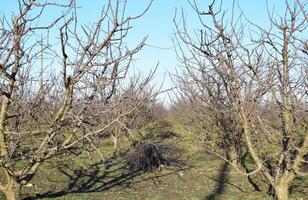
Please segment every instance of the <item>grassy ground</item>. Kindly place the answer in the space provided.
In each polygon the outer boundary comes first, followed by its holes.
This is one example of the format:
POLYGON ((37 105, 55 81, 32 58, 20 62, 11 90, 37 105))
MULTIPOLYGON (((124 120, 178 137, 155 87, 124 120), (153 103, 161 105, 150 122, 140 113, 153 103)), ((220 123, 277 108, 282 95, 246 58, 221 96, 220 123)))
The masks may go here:
MULTIPOLYGON (((239 175, 231 170, 229 165, 218 159, 205 153, 203 145, 199 142, 193 139, 193 136, 187 134, 179 127, 172 127, 178 133, 180 137, 165 140, 164 142, 172 144, 183 150, 183 155, 182 159, 186 159, 186 167, 181 168, 165 167, 160 171, 150 172, 143 174, 139 172, 130 172, 122 158, 113 154, 112 144, 110 140, 106 139, 102 145, 102 149, 105 154, 106 162, 98 162, 99 158, 95 153, 91 161, 89 154, 84 152, 77 157, 65 156, 60 159, 53 159, 46 163, 40 170, 32 182, 33 186, 23 188, 21 196, 25 199, 50 199, 69 200, 108 199, 123 200, 127 199, 146 200, 167 200, 171 199, 186 200, 225 199, 273 199, 265 195, 267 187, 259 176, 253 177, 254 181, 258 182, 263 192, 253 192, 253 188, 245 177, 239 175)), ((308 185, 308 180, 299 180, 294 184, 292 198, 295 199, 305 199, 305 195, 308 191, 304 186, 308 185)))

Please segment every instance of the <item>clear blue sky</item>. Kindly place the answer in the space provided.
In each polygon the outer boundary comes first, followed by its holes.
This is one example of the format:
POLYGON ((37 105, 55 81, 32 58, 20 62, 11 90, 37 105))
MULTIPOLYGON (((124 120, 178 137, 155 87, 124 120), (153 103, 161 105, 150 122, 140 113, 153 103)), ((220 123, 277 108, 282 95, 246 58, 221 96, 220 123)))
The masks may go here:
MULTIPOLYGON (((167 71, 174 72, 178 64, 174 50, 172 40, 175 30, 174 26, 172 21, 175 13, 175 8, 179 10, 183 8, 185 15, 186 13, 187 24, 191 29, 198 28, 199 23, 195 13, 186 0, 155 0, 146 15, 133 23, 133 28, 127 38, 129 45, 137 44, 144 36, 148 36, 147 44, 151 45, 144 48, 141 53, 135 57, 134 66, 143 72, 147 72, 160 62, 158 72, 156 75, 156 81, 161 82, 164 75, 167 71), (155 48, 151 46, 162 47, 160 48, 155 48)), ((249 19, 258 24, 263 25, 267 25, 266 2, 265 0, 239 0, 238 2, 241 8, 249 19)), ((98 18, 101 9, 107 1, 105 0, 77 0, 77 4, 80 8, 77 11, 79 24, 88 24, 98 18)), ((127 15, 133 15, 137 14, 145 8, 149 2, 149 0, 128 0, 128 4, 127 15)), ((18 7, 17 0, 0 0, 0 12, 7 14, 9 14, 18 7)), ((268 0, 270 7, 275 6, 275 10, 281 12, 284 7, 284 0, 268 0)), ((223 9, 231 11, 232 7, 232 0, 223 0, 223 9)), ((207 8, 207 6, 212 0, 196 0, 200 7, 207 8)), ((166 88, 171 87, 171 82, 167 76, 164 87, 166 88)), ((55 16, 55 12, 50 12, 50 16, 46 16, 43 20, 47 20, 55 16)))

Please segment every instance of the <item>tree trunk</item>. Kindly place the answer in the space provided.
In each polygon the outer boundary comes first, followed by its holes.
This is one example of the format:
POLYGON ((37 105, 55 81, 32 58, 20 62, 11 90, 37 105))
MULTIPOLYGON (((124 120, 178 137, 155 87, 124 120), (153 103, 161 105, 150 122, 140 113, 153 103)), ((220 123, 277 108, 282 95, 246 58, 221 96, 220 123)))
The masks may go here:
POLYGON ((275 191, 275 196, 277 200, 288 200, 288 184, 285 183, 281 183, 279 184, 274 187, 275 191))
POLYGON ((5 191, 3 191, 7 200, 20 200, 20 184, 19 184, 12 179, 10 179, 10 180, 5 191))
POLYGON ((113 145, 114 149, 117 149, 118 147, 118 137, 114 136, 112 136, 113 140, 113 145))
POLYGON ((235 165, 237 165, 238 160, 237 157, 237 153, 234 147, 232 146, 228 148, 226 148, 226 157, 229 161, 235 165))

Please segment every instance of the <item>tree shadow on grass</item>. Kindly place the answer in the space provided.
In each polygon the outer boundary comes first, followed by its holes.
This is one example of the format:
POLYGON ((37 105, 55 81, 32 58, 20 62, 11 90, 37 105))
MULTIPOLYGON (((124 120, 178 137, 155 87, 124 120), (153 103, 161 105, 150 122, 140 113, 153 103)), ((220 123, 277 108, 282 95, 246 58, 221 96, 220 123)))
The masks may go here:
POLYGON ((140 183, 140 182, 152 180, 155 182, 157 178, 170 175, 186 169, 175 169, 166 173, 159 172, 149 176, 144 177, 140 176, 144 172, 141 170, 132 170, 128 167, 126 162, 122 158, 122 156, 115 156, 105 161, 98 163, 92 164, 85 168, 80 167, 76 169, 71 166, 67 165, 63 165, 57 168, 61 175, 67 177, 68 181, 64 187, 57 191, 50 191, 40 194, 36 194, 32 196, 24 198, 24 200, 28 200, 48 198, 55 198, 67 195, 68 194, 74 194, 102 192, 112 189, 116 192, 117 191, 121 191, 128 188, 133 188, 134 184, 140 183))
POLYGON ((137 176, 141 174, 141 172, 135 171, 131 171, 127 170, 124 163, 119 163, 118 159, 114 158, 111 158, 105 161, 93 164, 85 168, 80 167, 78 168, 74 168, 68 165, 65 165, 58 167, 58 171, 60 172, 61 176, 66 176, 69 182, 62 188, 58 191, 49 191, 42 194, 37 194, 33 196, 27 197, 24 200, 38 199, 43 198, 54 198, 63 196, 67 194, 74 193, 84 193, 99 192, 104 191, 116 186, 120 186, 128 183, 132 179, 137 176))
POLYGON ((228 176, 229 176, 228 174, 230 170, 230 167, 228 163, 226 162, 220 167, 219 172, 218 179, 215 179, 211 178, 212 180, 217 181, 217 184, 215 188, 210 194, 205 197, 204 196, 204 200, 213 200, 217 198, 224 193, 226 186, 227 183, 229 178, 228 176))
POLYGON ((219 177, 215 178, 209 176, 208 178, 216 182, 217 182, 215 188, 210 194, 203 198, 203 200, 213 200, 217 199, 222 195, 223 195, 227 186, 231 186, 239 190, 240 192, 247 193, 247 192, 237 185, 230 182, 229 179, 229 174, 231 170, 231 167, 229 163, 228 162, 224 162, 221 166, 219 170, 218 176, 219 177))

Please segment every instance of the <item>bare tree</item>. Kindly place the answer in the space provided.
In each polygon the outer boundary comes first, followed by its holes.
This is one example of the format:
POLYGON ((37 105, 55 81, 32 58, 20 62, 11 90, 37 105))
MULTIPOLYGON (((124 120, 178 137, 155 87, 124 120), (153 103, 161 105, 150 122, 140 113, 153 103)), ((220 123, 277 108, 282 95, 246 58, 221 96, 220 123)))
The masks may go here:
POLYGON ((193 134, 197 137, 203 141, 211 141, 216 142, 216 135, 211 134, 216 126, 216 121, 215 117, 211 116, 211 114, 206 107, 202 100, 202 96, 198 93, 199 89, 194 87, 196 86, 191 82, 182 74, 172 75, 172 77, 176 82, 177 87, 172 98, 173 103, 171 108, 170 108, 169 112, 173 119, 181 123, 188 133, 193 134))
POLYGON ((195 1, 189 2, 198 15, 202 28, 193 34, 188 29, 183 15, 181 23, 174 20, 177 31, 177 52, 180 60, 185 67, 184 74, 176 77, 180 83, 185 85, 182 89, 184 96, 192 96, 200 101, 204 111, 214 118, 220 131, 216 132, 221 135, 226 150, 224 155, 216 149, 215 153, 220 157, 231 164, 238 172, 247 176, 257 173, 261 173, 274 190, 276 199, 288 199, 288 189, 294 178, 305 174, 300 171, 301 164, 305 162, 304 157, 307 153, 308 140, 307 125, 304 121, 307 97, 307 40, 302 33, 307 30, 307 14, 305 8, 306 4, 296 1, 293 7, 287 0, 283 16, 274 17, 273 13, 268 9, 270 28, 264 28, 247 20, 245 25, 241 19, 246 19, 242 11, 238 17, 235 12, 235 2, 229 21, 225 17, 229 15, 213 2, 206 11, 202 11, 195 1), (243 170, 243 156, 248 153, 254 163, 254 169, 243 170), (272 110, 268 114, 269 106, 272 110))
POLYGON ((106 122, 107 124, 114 120, 114 118, 117 118, 115 123, 111 126, 109 128, 110 133, 114 143, 114 148, 117 149, 118 145, 119 139, 124 136, 127 138, 134 138, 137 131, 144 126, 150 121, 146 119, 151 115, 147 111, 157 100, 157 96, 162 92, 161 89, 156 90, 150 83, 153 79, 157 68, 151 72, 147 76, 143 78, 141 74, 134 75, 131 79, 127 80, 120 84, 117 91, 114 95, 113 101, 115 105, 110 110, 110 112, 106 113, 106 122), (130 110, 130 113, 123 116, 121 114, 126 113, 130 110), (118 116, 122 116, 120 119, 118 116))
POLYGON ((76 9, 75 1, 69 1, 65 4, 46 2, 42 3, 32 0, 19 0, 18 5, 18 12, 10 18, 4 15, 0 22, 0 54, 1 60, 0 67, 1 79, 0 146, 0 156, 1 178, 0 189, 5 195, 7 199, 18 199, 20 187, 30 181, 44 161, 53 157, 59 153, 80 144, 87 144, 96 149, 92 137, 112 125, 118 119, 130 113, 134 108, 121 113, 110 123, 106 124, 103 117, 110 109, 107 104, 112 98, 117 86, 117 81, 126 77, 132 58, 144 46, 145 38, 133 49, 127 48, 124 41, 131 27, 132 22, 145 14, 149 7, 145 8, 143 12, 136 16, 126 16, 126 1, 108 1, 102 10, 100 18, 92 25, 79 27, 77 22, 76 15, 72 14, 76 9), (50 57, 51 61, 45 68, 49 78, 44 80, 37 80, 36 62, 40 57, 41 50, 50 57), (45 25, 41 25, 40 19, 49 11, 48 7, 55 7, 59 9, 60 16, 45 25), (43 35, 46 40, 57 41, 58 44, 49 43, 45 46, 40 46, 41 40, 38 36, 43 35), (14 164, 19 161, 25 162, 25 167, 19 168, 14 164), (50 37, 55 34, 59 36, 58 39, 50 37))

